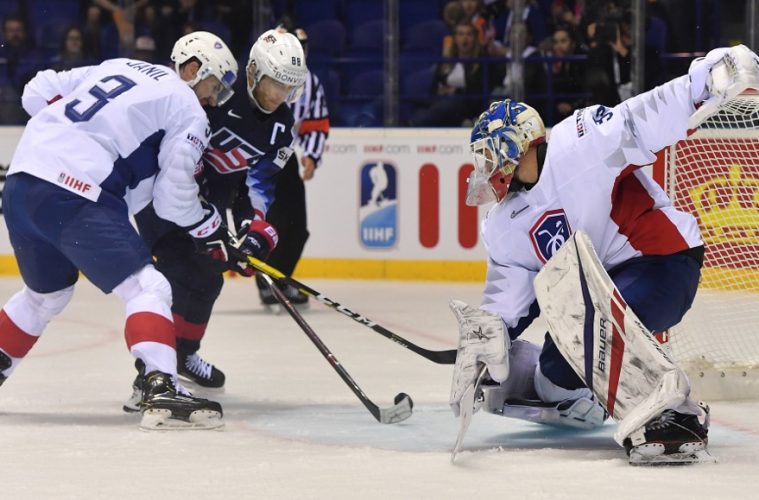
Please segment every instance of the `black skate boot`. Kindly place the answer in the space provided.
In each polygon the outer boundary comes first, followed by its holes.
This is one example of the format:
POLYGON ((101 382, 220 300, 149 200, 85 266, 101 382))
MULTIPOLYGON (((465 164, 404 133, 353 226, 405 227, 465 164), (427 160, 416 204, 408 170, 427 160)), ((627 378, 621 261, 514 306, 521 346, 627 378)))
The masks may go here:
POLYGON ((256 280, 259 291, 259 295, 261 304, 268 307, 278 305, 278 302, 268 285, 261 277, 257 275, 256 280))
POLYGON ((280 289, 282 289, 285 295, 290 302, 294 305, 300 308, 308 307, 309 299, 307 295, 303 294, 297 289, 291 285, 287 285, 280 289))
POLYGON ((225 381, 225 377, 224 373, 211 364, 202 359, 196 352, 189 354, 177 351, 177 365, 178 375, 184 379, 206 388, 220 388, 224 386, 225 381))
POLYGON ((705 413, 704 424, 700 422, 698 416, 680 413, 674 410, 666 410, 657 417, 648 422, 645 426, 624 440, 623 444, 629 457, 630 465, 685 465, 694 463, 711 462, 716 460, 707 452, 709 417, 709 406, 699 402, 699 406, 705 413))
POLYGON ((7 377, 1 373, 12 366, 12 361, 10 357, 6 354, 0 350, 0 387, 7 378, 7 377))
POLYGON ((193 397, 190 393, 183 394, 177 391, 176 385, 171 375, 156 370, 142 377, 143 396, 141 402, 142 417, 140 428, 148 430, 199 429, 212 429, 221 427, 223 412, 220 404, 206 399, 193 397))
POLYGON ((137 369, 138 373, 132 385, 132 394, 122 407, 124 412, 131 413, 135 413, 140 411, 140 406, 142 398, 142 390, 145 368, 144 362, 139 358, 135 360, 135 368, 137 369))

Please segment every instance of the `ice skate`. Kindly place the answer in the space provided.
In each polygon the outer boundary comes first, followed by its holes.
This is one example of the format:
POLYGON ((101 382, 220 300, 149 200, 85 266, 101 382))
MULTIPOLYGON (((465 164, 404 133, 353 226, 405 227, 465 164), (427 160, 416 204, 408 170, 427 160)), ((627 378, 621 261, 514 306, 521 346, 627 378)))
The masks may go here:
POLYGON ((140 359, 135 359, 135 368, 137 369, 138 373, 132 385, 132 394, 124 404, 122 408, 126 413, 135 413, 139 412, 141 408, 142 392, 145 367, 144 362, 140 359))
POLYGON ((9 356, 7 356, 4 352, 0 351, 0 387, 4 383, 7 378, 2 372, 12 366, 12 361, 9 356))
POLYGON ((647 423, 644 428, 640 429, 624 440, 624 446, 629 456, 629 464, 634 465, 684 465, 696 463, 712 463, 717 461, 707 450, 709 418, 709 407, 701 402, 700 407, 705 413, 703 425, 699 420, 698 416, 680 413, 674 410, 666 410, 661 414, 647 423))
POLYGON ((142 417, 139 427, 145 430, 196 430, 215 429, 223 426, 221 405, 217 402, 195 397, 188 393, 182 394, 178 392, 174 381, 169 374, 154 371, 142 377, 143 395, 141 402, 142 417))
POLYGON ((298 309, 307 309, 309 306, 309 297, 301 292, 293 286, 289 285, 285 285, 284 287, 280 287, 289 301, 298 309))
POLYGON ((223 388, 225 381, 225 377, 224 373, 212 364, 207 362, 196 353, 188 354, 184 354, 178 351, 177 354, 177 364, 178 376, 183 379, 205 388, 223 388))

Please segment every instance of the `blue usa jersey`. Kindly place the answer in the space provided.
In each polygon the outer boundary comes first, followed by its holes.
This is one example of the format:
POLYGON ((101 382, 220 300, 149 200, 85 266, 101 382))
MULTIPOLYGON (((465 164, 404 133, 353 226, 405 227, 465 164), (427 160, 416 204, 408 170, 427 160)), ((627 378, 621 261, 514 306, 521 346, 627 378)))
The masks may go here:
POLYGON ((237 219, 264 218, 274 196, 274 180, 293 153, 293 115, 285 103, 269 114, 263 113, 249 100, 245 78, 239 78, 235 88, 235 94, 224 107, 208 110, 211 127, 211 136, 208 149, 203 157, 203 171, 198 177, 202 195, 222 212, 231 207, 237 219))
POLYGON ((41 71, 26 87, 21 101, 31 116, 12 159, 9 175, 24 171, 97 203, 105 190, 111 199, 123 200, 124 207, 134 214, 153 200, 156 211, 161 217, 183 227, 191 226, 204 218, 193 174, 210 136, 207 118, 193 90, 171 68, 128 59, 113 59, 98 65, 63 72, 41 71))

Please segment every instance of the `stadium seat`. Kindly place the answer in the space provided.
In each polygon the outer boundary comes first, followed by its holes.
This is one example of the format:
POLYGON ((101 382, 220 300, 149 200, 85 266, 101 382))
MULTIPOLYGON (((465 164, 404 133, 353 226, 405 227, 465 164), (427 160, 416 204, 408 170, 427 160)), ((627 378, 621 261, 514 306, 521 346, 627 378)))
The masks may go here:
POLYGON ((381 51, 383 49, 385 24, 383 19, 376 19, 353 27, 350 44, 350 48, 371 49, 377 49, 381 51))
POLYGON ((428 66, 405 74, 401 74, 400 79, 400 90, 399 117, 401 123, 406 123, 418 106, 427 106, 433 95, 433 85, 435 78, 436 65, 430 65, 428 66))
POLYGON ((357 74, 349 80, 347 91, 349 95, 359 97, 365 97, 381 95, 383 93, 384 81, 384 74, 382 70, 371 70, 357 74))
POLYGON ((48 23, 50 19, 66 20, 68 24, 77 24, 80 20, 81 9, 79 0, 26 0, 27 7, 28 19, 30 26, 30 33, 33 33, 43 25, 48 23))
POLYGON ((406 34, 411 26, 417 23, 428 20, 438 20, 442 19, 442 12, 446 1, 424 0, 403 0, 399 5, 399 28, 402 36, 406 34))
POLYGON ((346 25, 351 26, 356 26, 370 21, 384 18, 383 0, 363 0, 359 1, 353 0, 347 0, 345 8, 345 17, 346 25))
POLYGON ((645 35, 645 46, 655 48, 660 54, 667 51, 667 27, 665 22, 660 17, 650 16, 647 20, 647 27, 645 35))
POLYGON ((431 20, 423 21, 415 24, 409 28, 404 41, 402 51, 406 51, 427 52, 436 56, 440 55, 442 51, 442 45, 444 37, 449 34, 450 31, 447 25, 441 20, 433 19, 431 20))
POLYGON ((345 43, 345 28, 340 21, 332 19, 325 19, 309 25, 305 28, 308 35, 309 56, 315 56, 319 55, 323 56, 338 57, 343 54, 345 43))
POLYGON ((66 30, 74 24, 67 18, 50 18, 35 27, 35 37, 38 48, 43 52, 46 57, 51 57, 57 54, 61 49, 63 41, 63 36, 66 30))
POLYGON ((229 27, 224 23, 220 21, 214 20, 206 20, 199 23, 202 29, 210 32, 215 34, 221 38, 227 45, 231 45, 231 31, 229 27))
POLYGON ((19 4, 18 0, 2 0, 0 3, 0 21, 4 20, 8 16, 19 14, 19 4))
POLYGON ((341 0, 321 0, 317 1, 311 0, 294 0, 293 13, 294 21, 298 26, 306 26, 319 21, 328 19, 337 20, 341 18, 341 0))

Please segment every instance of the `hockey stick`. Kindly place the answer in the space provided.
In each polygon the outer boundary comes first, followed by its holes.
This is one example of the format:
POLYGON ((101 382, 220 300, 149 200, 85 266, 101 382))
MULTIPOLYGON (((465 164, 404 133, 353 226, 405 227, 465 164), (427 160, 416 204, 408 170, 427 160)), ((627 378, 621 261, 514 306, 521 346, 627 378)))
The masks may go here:
POLYGON ((391 340, 429 360, 439 364, 455 364, 456 350, 433 351, 421 347, 405 339, 367 318, 351 310, 300 282, 285 275, 279 270, 252 256, 248 256, 248 261, 255 269, 276 280, 297 288, 300 292, 312 297, 317 301, 339 312, 391 340))
POLYGON ((343 380, 371 413, 377 421, 387 424, 398 423, 410 417, 412 413, 413 403, 410 397, 404 393, 399 393, 394 400, 395 404, 388 408, 380 408, 369 399, 328 348, 321 340, 279 288, 275 285, 270 276, 264 274, 263 278, 276 298, 306 334, 343 380))

